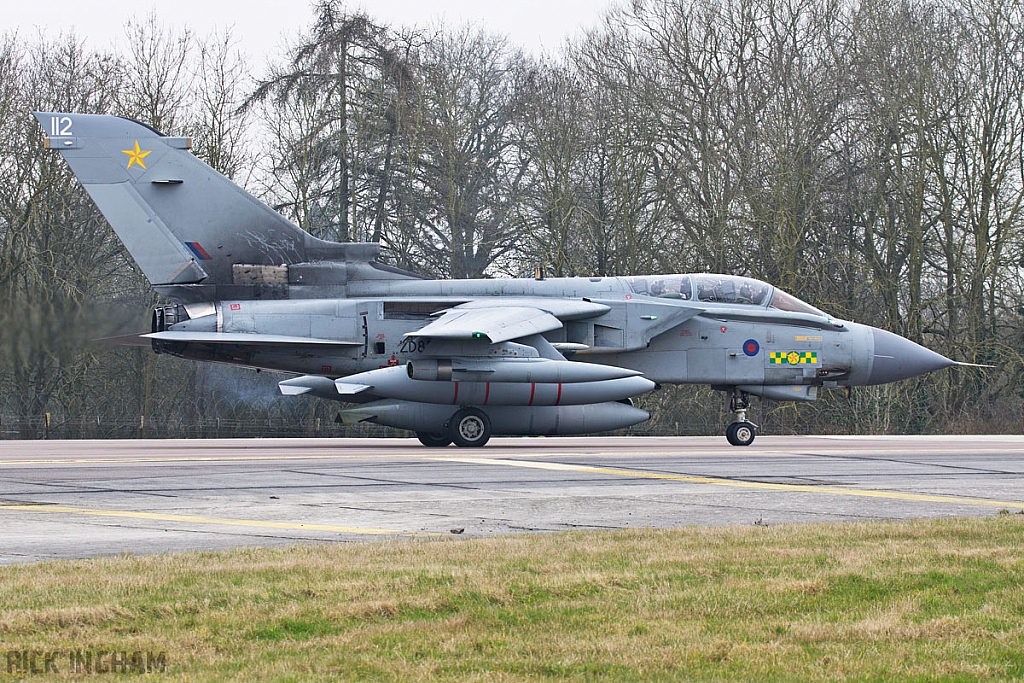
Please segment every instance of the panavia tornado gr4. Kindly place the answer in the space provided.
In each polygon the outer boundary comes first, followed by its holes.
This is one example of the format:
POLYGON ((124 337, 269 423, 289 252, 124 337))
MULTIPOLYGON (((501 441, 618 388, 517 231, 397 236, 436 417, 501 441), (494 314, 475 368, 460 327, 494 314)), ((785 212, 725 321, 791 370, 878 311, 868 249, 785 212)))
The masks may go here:
POLYGON ((342 418, 413 430, 425 446, 482 447, 492 435, 568 435, 620 429, 650 418, 629 400, 664 384, 706 384, 723 391, 733 419, 725 434, 732 445, 749 445, 757 429, 746 417, 750 395, 783 401, 814 401, 820 389, 882 384, 920 375, 957 363, 888 331, 834 318, 772 285, 746 277, 708 274, 536 279, 428 280, 377 262, 377 244, 329 242, 314 238, 192 155, 187 138, 168 137, 142 124, 119 117, 60 113, 36 113, 50 149, 59 150, 154 288, 174 304, 154 310, 150 339, 154 352, 295 374, 278 385, 285 395, 309 394, 354 405, 342 410, 342 418))

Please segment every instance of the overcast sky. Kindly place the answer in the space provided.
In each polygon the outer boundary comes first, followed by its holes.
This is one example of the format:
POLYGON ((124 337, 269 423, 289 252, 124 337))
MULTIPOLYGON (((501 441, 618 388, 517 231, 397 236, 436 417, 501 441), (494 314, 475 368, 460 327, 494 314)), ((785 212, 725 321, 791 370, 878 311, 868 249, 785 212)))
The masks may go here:
MULTIPOLYGON (((25 0, 7 2, 0 16, 0 32, 16 30, 25 38, 32 39, 39 28, 52 37, 70 28, 92 48, 101 48, 124 43, 124 25, 131 17, 141 19, 155 10, 160 24, 178 27, 187 26, 200 35, 231 26, 240 46, 256 65, 270 55, 281 52, 282 36, 295 36, 312 21, 312 1, 290 0, 262 3, 257 0, 177 0, 172 3, 152 0, 44 0, 39 4, 25 0)), ((508 35, 512 43, 537 56, 546 53, 557 54, 567 38, 596 25, 613 0, 354 0, 346 6, 365 9, 369 15, 385 24, 428 27, 440 21, 453 27, 472 22, 490 32, 508 35)))

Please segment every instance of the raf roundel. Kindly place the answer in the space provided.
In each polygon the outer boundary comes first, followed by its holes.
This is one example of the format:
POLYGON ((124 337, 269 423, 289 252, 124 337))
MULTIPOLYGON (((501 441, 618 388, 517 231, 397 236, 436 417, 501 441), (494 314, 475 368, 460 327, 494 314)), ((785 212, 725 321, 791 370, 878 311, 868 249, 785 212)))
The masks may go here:
POLYGON ((744 353, 748 356, 752 357, 756 356, 759 352, 759 345, 757 341, 753 339, 748 339, 743 346, 744 353))

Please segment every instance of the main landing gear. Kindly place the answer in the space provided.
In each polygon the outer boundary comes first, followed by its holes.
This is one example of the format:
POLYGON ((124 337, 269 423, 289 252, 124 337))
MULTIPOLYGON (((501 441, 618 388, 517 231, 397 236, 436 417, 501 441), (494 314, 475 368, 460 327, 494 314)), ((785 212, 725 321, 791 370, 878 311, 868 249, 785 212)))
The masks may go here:
POLYGON ((453 443, 460 447, 482 447, 487 443, 491 435, 491 423, 485 412, 475 408, 463 408, 454 414, 442 428, 439 432, 417 432, 417 439, 425 446, 433 448, 441 448, 446 447, 453 443))
POLYGON ((749 407, 749 395, 734 387, 731 394, 727 393, 728 409, 733 414, 733 422, 726 428, 726 436, 729 443, 735 446, 748 446, 755 440, 757 426, 747 420, 746 412, 749 407))
POLYGON ((421 444, 427 447, 436 448, 441 448, 449 446, 452 442, 452 438, 445 432, 434 433, 422 432, 417 432, 417 437, 421 444))
POLYGON ((487 443, 491 435, 491 424, 487 414, 475 408, 463 408, 457 412, 449 419, 447 427, 448 434, 455 445, 461 447, 482 447, 487 443))

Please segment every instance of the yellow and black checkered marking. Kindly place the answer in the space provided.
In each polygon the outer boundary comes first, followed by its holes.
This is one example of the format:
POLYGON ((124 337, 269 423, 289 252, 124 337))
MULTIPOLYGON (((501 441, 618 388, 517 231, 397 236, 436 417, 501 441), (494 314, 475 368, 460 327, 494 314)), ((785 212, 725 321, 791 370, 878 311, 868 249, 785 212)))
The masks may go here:
POLYGON ((818 361, 818 356, 816 351, 771 351, 769 354, 769 362, 773 365, 789 365, 793 366, 800 365, 817 365, 818 361))

